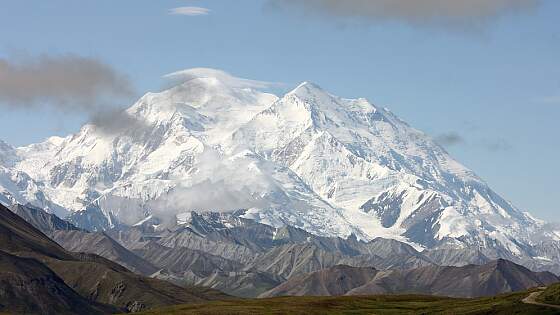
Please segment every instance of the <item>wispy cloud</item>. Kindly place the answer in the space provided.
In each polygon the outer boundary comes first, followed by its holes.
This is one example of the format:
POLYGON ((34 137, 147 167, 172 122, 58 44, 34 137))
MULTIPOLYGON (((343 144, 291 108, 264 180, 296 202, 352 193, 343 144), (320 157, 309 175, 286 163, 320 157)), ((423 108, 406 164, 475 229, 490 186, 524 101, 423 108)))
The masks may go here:
POLYGON ((417 25, 437 25, 449 27, 471 27, 495 18, 509 12, 533 9, 543 0, 344 0, 268 0, 269 7, 275 8, 286 9, 313 14, 322 14, 331 17, 340 17, 344 18, 355 17, 370 20, 395 20, 417 25))
POLYGON ((254 80, 236 77, 224 71, 210 68, 193 68, 172 73, 165 75, 164 78, 174 84, 179 84, 197 78, 214 78, 231 87, 240 88, 265 89, 280 85, 279 83, 254 80))
POLYGON ((207 15, 209 14, 211 10, 207 8, 201 7, 190 6, 186 6, 184 7, 180 7, 174 8, 169 10, 169 14, 174 15, 199 16, 202 15, 207 15))

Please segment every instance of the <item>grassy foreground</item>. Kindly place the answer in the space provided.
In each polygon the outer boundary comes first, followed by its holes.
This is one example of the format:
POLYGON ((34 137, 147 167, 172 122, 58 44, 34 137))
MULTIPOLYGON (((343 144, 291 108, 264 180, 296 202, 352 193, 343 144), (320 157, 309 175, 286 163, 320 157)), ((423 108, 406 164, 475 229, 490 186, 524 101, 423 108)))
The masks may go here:
POLYGON ((181 305, 148 311, 140 314, 187 314, 204 315, 263 314, 378 314, 503 314, 511 315, 516 314, 558 314, 558 310, 532 305, 528 305, 521 302, 529 293, 523 292, 503 295, 488 298, 472 299, 457 299, 427 296, 403 295, 366 296, 322 297, 283 297, 267 299, 257 299, 218 301, 202 304, 181 305))
POLYGON ((556 305, 560 305, 560 284, 556 284, 550 286, 539 296, 538 301, 543 303, 556 305))

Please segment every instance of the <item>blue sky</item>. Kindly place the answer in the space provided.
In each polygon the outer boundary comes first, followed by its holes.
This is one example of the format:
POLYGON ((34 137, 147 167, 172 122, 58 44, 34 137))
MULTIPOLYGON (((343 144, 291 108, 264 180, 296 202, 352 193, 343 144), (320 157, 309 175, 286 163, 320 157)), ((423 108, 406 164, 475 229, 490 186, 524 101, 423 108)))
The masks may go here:
MULTIPOLYGON (((23 1, 2 1, 0 13, 0 58, 7 59, 25 56, 72 54, 94 58, 108 64, 131 80, 136 96, 162 88, 162 75, 182 69, 197 67, 217 68, 245 78, 284 83, 287 89, 302 81, 313 81, 332 93, 345 97, 366 97, 376 104, 387 107, 415 127, 445 142, 450 153, 481 176, 496 190, 519 207, 543 219, 560 221, 557 197, 560 192, 560 32, 560 2, 552 0, 521 0, 535 5, 455 22, 438 18, 427 21, 394 12, 372 16, 326 12, 308 13, 315 8, 281 4, 291 0, 195 1, 142 1, 138 0, 96 1, 27 0, 23 1), (206 8, 208 14, 196 15, 170 14, 170 9, 187 6, 206 8)), ((49 135, 64 135, 77 131, 88 117, 79 111, 63 112, 50 108, 34 109, 3 107, 0 139, 17 146, 42 140, 49 135)))

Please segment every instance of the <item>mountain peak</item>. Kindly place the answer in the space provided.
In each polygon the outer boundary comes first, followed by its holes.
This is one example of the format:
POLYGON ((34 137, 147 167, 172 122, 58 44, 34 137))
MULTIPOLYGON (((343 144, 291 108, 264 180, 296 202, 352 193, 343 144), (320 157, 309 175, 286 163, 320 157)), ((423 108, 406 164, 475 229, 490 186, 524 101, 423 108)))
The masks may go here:
POLYGON ((307 98, 311 96, 323 96, 330 95, 318 85, 312 82, 306 81, 305 81, 301 83, 295 88, 286 94, 287 96, 294 95, 295 95, 301 98, 307 98))
POLYGON ((284 99, 293 100, 294 97, 312 106, 310 107, 320 107, 320 111, 324 114, 330 113, 331 114, 338 115, 344 111, 351 112, 360 112, 365 114, 378 112, 377 108, 365 98, 349 99, 343 99, 328 92, 318 85, 312 82, 304 81, 291 91, 284 96, 284 99))
POLYGON ((221 123, 220 128, 239 127, 239 124, 247 121, 255 114, 265 109, 277 100, 277 96, 251 88, 249 83, 240 82, 244 79, 233 78, 217 70, 195 71, 187 70, 169 75, 172 79, 172 86, 166 90, 156 93, 147 93, 137 103, 126 111, 151 123, 166 121, 183 117, 183 121, 187 128, 196 131, 208 130, 221 123))

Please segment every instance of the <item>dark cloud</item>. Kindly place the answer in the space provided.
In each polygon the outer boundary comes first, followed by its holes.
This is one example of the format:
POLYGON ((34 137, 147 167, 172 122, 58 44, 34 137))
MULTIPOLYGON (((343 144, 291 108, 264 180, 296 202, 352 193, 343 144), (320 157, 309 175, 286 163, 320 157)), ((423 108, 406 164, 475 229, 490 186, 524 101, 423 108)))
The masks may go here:
POLYGON ((462 136, 455 132, 451 132, 447 133, 441 134, 435 138, 437 142, 441 145, 445 147, 448 147, 465 143, 466 142, 464 138, 462 136))
POLYGON ((107 64, 95 59, 71 54, 63 55, 18 56, 11 58, 0 58, 0 107, 22 109, 31 109, 43 107, 62 112, 77 112, 87 115, 100 132, 108 134, 116 133, 129 129, 138 129, 145 125, 126 113, 122 108, 133 100, 134 94, 132 85, 126 77, 107 64))
POLYGON ((374 20, 396 20, 414 24, 437 24, 461 26, 470 26, 485 22, 508 12, 532 9, 538 6, 541 0, 343 0, 269 0, 268 5, 272 8, 278 8, 291 9, 308 13, 326 15, 332 17, 356 17, 374 20))
POLYGON ((122 100, 128 98, 133 94, 130 82, 110 66, 98 60, 75 55, 42 55, 34 57, 17 57, 8 59, 0 58, 0 106, 5 106, 17 108, 30 108, 48 105, 56 109, 67 111, 78 111, 97 112, 100 107, 111 107, 116 100, 122 100))
POLYGON ((440 134, 435 137, 436 142, 444 147, 448 148, 454 146, 462 145, 466 145, 487 151, 492 152, 503 152, 510 151, 514 148, 508 141, 502 138, 493 138, 485 137, 475 140, 467 141, 463 135, 453 131, 449 132, 440 134))
POLYGON ((150 126, 146 121, 138 119, 130 114, 126 111, 121 109, 116 108, 114 109, 103 109, 91 114, 90 123, 96 126, 96 130, 105 135, 113 135, 122 133, 128 131, 127 135, 132 137, 133 141, 139 138, 146 132, 150 130, 150 126))

